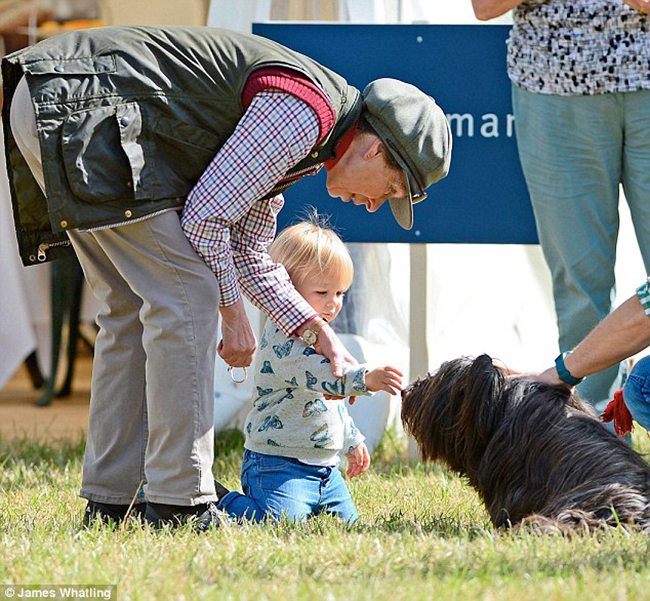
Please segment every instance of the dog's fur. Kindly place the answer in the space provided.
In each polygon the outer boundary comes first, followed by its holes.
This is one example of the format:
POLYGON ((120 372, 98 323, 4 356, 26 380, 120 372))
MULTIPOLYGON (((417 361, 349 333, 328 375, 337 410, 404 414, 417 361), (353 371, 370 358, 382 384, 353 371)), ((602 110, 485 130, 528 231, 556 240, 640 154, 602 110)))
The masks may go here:
POLYGON ((565 531, 585 527, 590 530, 601 527, 623 525, 650 530, 650 467, 642 458, 598 421, 592 409, 562 386, 551 386, 523 377, 507 378, 487 354, 474 359, 465 357, 444 363, 437 372, 413 383, 403 393, 402 419, 406 429, 418 443, 424 460, 442 461, 455 471, 466 477, 482 498, 495 526, 526 524, 565 531))

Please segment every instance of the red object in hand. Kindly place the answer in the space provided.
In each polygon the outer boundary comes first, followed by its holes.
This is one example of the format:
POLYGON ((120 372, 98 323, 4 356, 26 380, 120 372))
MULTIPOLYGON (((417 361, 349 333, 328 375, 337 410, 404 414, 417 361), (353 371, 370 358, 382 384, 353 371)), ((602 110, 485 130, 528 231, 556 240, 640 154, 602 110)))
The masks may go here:
POLYGON ((622 390, 615 391, 614 398, 607 406, 601 415, 601 421, 606 423, 613 422, 615 431, 618 436, 623 437, 633 431, 633 418, 625 403, 622 390))

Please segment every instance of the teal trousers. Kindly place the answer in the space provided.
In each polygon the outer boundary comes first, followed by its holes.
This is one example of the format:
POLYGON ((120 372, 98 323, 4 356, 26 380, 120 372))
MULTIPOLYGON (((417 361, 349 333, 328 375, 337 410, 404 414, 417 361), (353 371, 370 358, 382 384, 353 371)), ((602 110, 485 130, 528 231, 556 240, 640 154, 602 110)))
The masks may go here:
MULTIPOLYGON (((614 268, 619 225, 619 184, 623 185, 646 270, 650 274, 650 90, 588 96, 567 96, 534 94, 513 84, 513 104, 519 153, 535 216, 540 242, 551 272, 561 351, 572 349, 603 318, 612 311, 615 294, 614 268)), ((619 365, 589 377, 577 389, 581 396, 599 408, 625 381, 624 365, 619 365)))

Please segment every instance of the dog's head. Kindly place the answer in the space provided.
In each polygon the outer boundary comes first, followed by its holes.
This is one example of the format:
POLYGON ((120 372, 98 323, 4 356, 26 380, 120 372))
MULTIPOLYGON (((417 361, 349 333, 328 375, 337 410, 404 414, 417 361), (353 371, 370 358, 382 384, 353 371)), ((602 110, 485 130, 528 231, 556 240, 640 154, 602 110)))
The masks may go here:
POLYGON ((443 363, 436 372, 416 381, 404 390, 401 415, 405 428, 418 442, 423 460, 441 460, 454 470, 467 475, 472 481, 481 458, 494 430, 498 425, 502 415, 500 399, 507 380, 502 371, 494 366, 491 357, 485 354, 475 359, 464 357, 443 363))

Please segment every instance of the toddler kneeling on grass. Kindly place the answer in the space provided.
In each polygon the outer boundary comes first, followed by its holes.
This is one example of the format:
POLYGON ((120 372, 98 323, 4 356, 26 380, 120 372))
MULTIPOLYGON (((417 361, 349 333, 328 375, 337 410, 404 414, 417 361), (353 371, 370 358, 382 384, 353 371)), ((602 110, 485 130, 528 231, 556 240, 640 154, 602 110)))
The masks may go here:
MULTIPOLYGON (((347 476, 352 477, 364 473, 369 467, 370 459, 363 435, 355 426, 342 399, 348 396, 368 395, 381 389, 394 395, 402 388, 402 375, 396 368, 389 366, 368 370, 364 365, 348 366, 341 378, 333 378, 329 360, 319 353, 308 336, 287 338, 271 321, 267 321, 253 367, 256 389, 253 407, 247 416, 245 450, 241 475, 243 494, 230 492, 217 482, 218 507, 234 518, 258 521, 286 517, 297 521, 324 512, 336 515, 349 523, 358 519, 357 511, 339 468, 340 456, 343 452, 348 460, 347 476)), ((284 265, 296 289, 324 320, 331 322, 341 310, 344 294, 353 282, 353 266, 348 250, 336 233, 315 219, 283 229, 268 251, 273 260, 284 265)))

